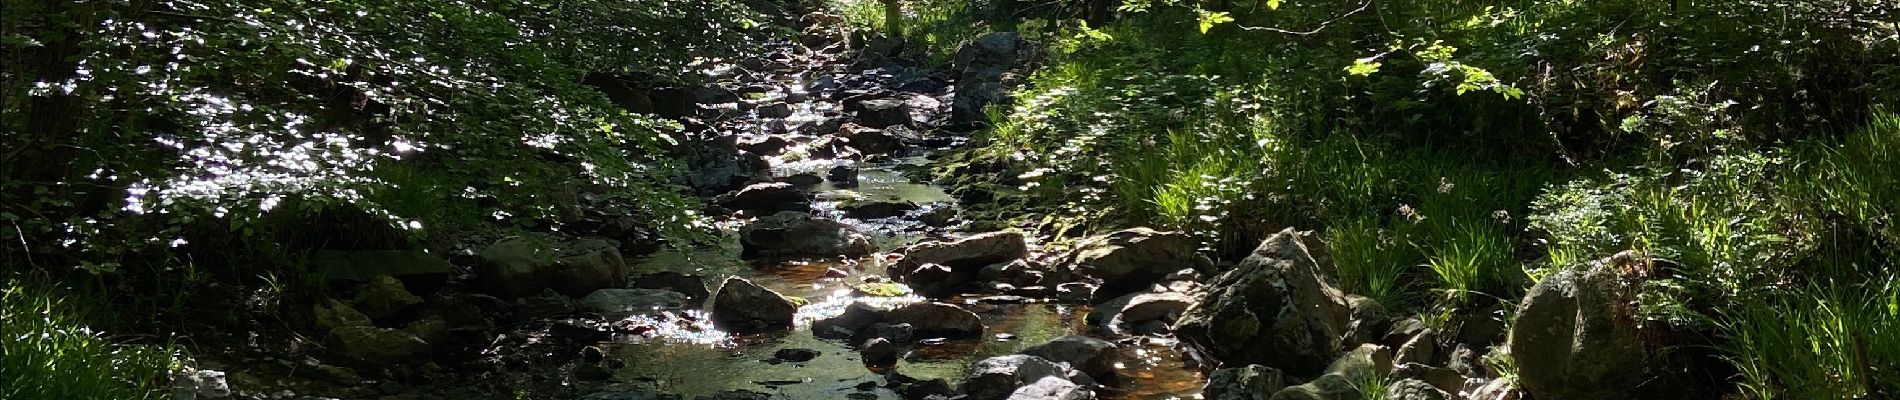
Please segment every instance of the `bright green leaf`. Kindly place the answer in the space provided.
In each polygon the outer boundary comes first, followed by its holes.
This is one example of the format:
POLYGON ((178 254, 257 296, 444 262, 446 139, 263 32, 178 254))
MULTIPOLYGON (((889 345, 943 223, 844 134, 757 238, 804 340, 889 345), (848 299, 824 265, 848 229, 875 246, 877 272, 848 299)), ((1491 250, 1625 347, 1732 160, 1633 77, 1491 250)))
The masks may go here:
POLYGON ((1214 26, 1220 24, 1235 21, 1227 12, 1211 12, 1203 10, 1200 11, 1199 28, 1201 33, 1205 34, 1214 26))

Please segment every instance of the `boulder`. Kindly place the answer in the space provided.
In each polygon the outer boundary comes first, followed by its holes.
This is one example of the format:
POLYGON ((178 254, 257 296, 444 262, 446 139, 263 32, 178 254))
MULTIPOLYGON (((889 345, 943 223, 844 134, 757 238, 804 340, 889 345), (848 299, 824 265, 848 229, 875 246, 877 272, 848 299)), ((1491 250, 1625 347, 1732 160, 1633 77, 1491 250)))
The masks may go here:
POLYGON ((916 292, 927 297, 938 298, 948 297, 957 293, 966 283, 966 274, 961 274, 947 266, 931 263, 922 265, 900 276, 909 283, 916 292))
POLYGON ((583 311, 590 312, 609 318, 621 318, 658 309, 676 309, 687 305, 688 297, 681 293, 656 289, 599 289, 580 299, 577 304, 583 311))
POLYGON ((429 352, 429 344, 416 336, 403 330, 365 326, 349 326, 333 330, 331 334, 337 346, 337 350, 346 355, 366 361, 387 364, 401 364, 419 360, 419 356, 429 352))
POLYGON ((1465 387, 1466 377, 1451 369, 1435 367, 1423 364, 1413 363, 1400 363, 1395 359, 1395 366, 1390 378, 1400 380, 1412 379, 1425 382, 1443 391, 1453 393, 1462 392, 1465 387))
POLYGON ((1618 269, 1644 260, 1639 253, 1626 252, 1579 269, 1567 269, 1546 277, 1528 292, 1519 307, 1516 323, 1512 325, 1509 344, 1512 353, 1526 355, 1517 359, 1520 385, 1535 399, 1629 399, 1638 387, 1650 379, 1645 348, 1638 329, 1639 321, 1632 315, 1635 287, 1619 278, 1618 269))
POLYGON ((599 289, 625 287, 628 275, 628 268, 615 243, 606 239, 594 238, 580 238, 563 243, 558 251, 556 261, 548 271, 548 280, 551 288, 562 294, 572 297, 583 296, 599 289))
POLYGON ((323 303, 312 307, 317 326, 326 332, 343 327, 366 326, 373 326, 373 323, 369 317, 348 304, 332 299, 326 299, 323 303))
POLYGON ((686 169, 679 177, 680 183, 700 191, 714 192, 727 190, 745 182, 751 175, 753 168, 736 146, 736 137, 729 135, 716 135, 706 138, 694 138, 689 135, 688 139, 668 149, 668 153, 686 169))
MULTIPOLYGON (((1109 329, 1113 332, 1124 334, 1134 333, 1136 329, 1151 321, 1159 321, 1164 324, 1172 324, 1197 300, 1189 294, 1178 292, 1144 292, 1127 295, 1093 307, 1085 320, 1088 324, 1109 329)), ((1142 332, 1136 334, 1151 334, 1164 332, 1142 332)))
POLYGON ((1034 263, 1026 259, 1017 259, 1008 262, 991 264, 977 271, 976 280, 984 282, 1009 284, 1013 286, 1034 286, 1040 283, 1045 276, 1041 268, 1034 263))
POLYGON ((1434 330, 1428 329, 1423 329, 1400 346, 1395 354, 1395 363, 1399 364, 1412 363, 1435 365, 1437 357, 1437 336, 1434 330))
POLYGON ((741 228, 739 232, 743 256, 748 258, 782 256, 810 256, 829 257, 834 256, 857 257, 870 254, 876 249, 867 236, 839 222, 816 217, 808 213, 788 211, 770 215, 759 219, 741 228))
POLYGON ((569 296, 583 296, 597 289, 621 287, 626 283, 627 267, 614 243, 605 239, 585 238, 561 242, 549 237, 530 235, 504 239, 482 249, 476 272, 478 281, 492 293, 502 296, 515 297, 536 293, 548 288, 569 296))
POLYGON ((1367 344, 1345 354, 1330 364, 1322 375, 1306 384, 1291 386, 1274 393, 1269 400, 1357 400, 1365 398, 1361 388, 1364 383, 1376 379, 1383 379, 1391 369, 1390 351, 1381 346, 1367 344))
POLYGON ((642 275, 632 278, 628 287, 638 289, 661 289, 676 292, 686 296, 696 308, 699 301, 703 301, 710 296, 710 292, 706 287, 703 277, 696 275, 692 275, 669 271, 661 271, 642 275))
POLYGON ((775 329, 789 328, 792 324, 797 307, 791 300, 776 292, 753 283, 743 278, 732 277, 723 282, 714 299, 712 314, 712 319, 715 325, 730 332, 743 333, 752 333, 775 329))
POLYGON ((1007 104, 1010 100, 1010 92, 1019 79, 1012 72, 1024 66, 1036 52, 1028 41, 1015 32, 992 32, 981 36, 959 48, 953 60, 952 70, 956 78, 955 91, 956 97, 951 107, 952 122, 960 124, 972 124, 987 121, 987 115, 984 109, 992 104, 1007 104))
POLYGON ((884 338, 872 338, 862 343, 860 354, 862 360, 866 365, 877 366, 891 366, 896 364, 903 352, 899 346, 891 341, 884 338))
POLYGON ((1098 382, 1111 382, 1117 379, 1115 365, 1119 360, 1119 352, 1114 344, 1103 340, 1089 337, 1072 335, 1056 339, 1052 341, 1023 350, 1021 354, 1036 356, 1053 362, 1067 363, 1073 368, 1088 375, 1098 382))
POLYGON ((922 141, 922 135, 907 127, 900 125, 889 126, 882 129, 871 128, 860 125, 847 123, 839 126, 839 137, 843 138, 850 147, 863 154, 878 154, 901 153, 909 146, 922 141))
POLYGON ((372 319, 379 320, 384 320, 405 311, 422 302, 420 297, 407 291, 400 280, 386 275, 377 278, 364 285, 353 301, 355 308, 372 319))
POLYGON ((1344 341, 1347 346, 1369 343, 1376 343, 1390 328, 1392 324, 1392 319, 1388 311, 1377 301, 1364 296, 1354 295, 1347 295, 1350 316, 1344 341))
POLYGON ((1174 327, 1176 335, 1198 353, 1229 365, 1259 364, 1297 375, 1310 375, 1319 372, 1319 367, 1336 357, 1347 328, 1350 311, 1345 296, 1335 287, 1332 267, 1316 261, 1300 236, 1305 235, 1289 228, 1268 238, 1235 268, 1215 278, 1196 304, 1188 309, 1174 327))
POLYGON ((184 367, 171 373, 171 384, 173 391, 172 400, 191 400, 221 398, 230 396, 232 392, 227 381, 226 373, 222 371, 184 367))
POLYGON ((857 103, 857 123, 870 128, 884 128, 892 126, 908 125, 912 123, 910 107, 904 101, 896 99, 877 99, 873 100, 864 100, 857 103))
POLYGON ((1457 397, 1421 380, 1415 379, 1403 379, 1390 384, 1386 389, 1386 400, 1455 400, 1457 397))
POLYGON ((1146 228, 1133 228, 1084 239, 1057 264, 1081 274, 1099 279, 1102 284, 1096 294, 1096 299, 1105 300, 1142 290, 1175 272, 1185 268, 1201 270, 1212 268, 1212 261, 1197 252, 1198 241, 1186 234, 1175 232, 1161 232, 1146 228))
POLYGON ((971 400, 1000 400, 1008 398, 1018 389, 1048 377, 1063 378, 1069 373, 1063 367, 1040 357, 1019 354, 994 357, 977 362, 968 373, 960 389, 971 400))
POLYGON ((924 264, 941 264, 953 269, 974 271, 984 266, 1019 259, 1028 255, 1028 249, 1025 237, 1020 232, 1000 231, 977 234, 953 241, 931 241, 915 244, 900 250, 902 258, 890 267, 890 275, 899 276, 924 264))
POLYGON ((783 182, 766 182, 749 185, 732 193, 715 198, 715 203, 727 209, 748 211, 766 214, 782 211, 810 211, 811 198, 792 184, 783 182))
POLYGON ((1209 381, 1203 392, 1203 398, 1207 400, 1265 400, 1272 394, 1288 386, 1279 370, 1259 365, 1248 365, 1241 367, 1218 369, 1209 374, 1209 381))
POLYGON ((1018 388, 1006 398, 1010 400, 1090 400, 1095 399, 1094 393, 1090 389, 1062 377, 1052 376, 1043 377, 1028 385, 1018 388))
POLYGON ((895 217, 901 216, 908 212, 920 208, 915 202, 899 200, 872 200, 870 201, 847 201, 838 205, 838 209, 843 212, 846 217, 860 219, 871 219, 895 217))
POLYGON ((429 316, 410 323, 403 327, 403 331, 422 339, 426 343, 435 346, 445 344, 449 337, 450 332, 447 320, 439 316, 429 316))
POLYGON ((973 313, 953 305, 942 303, 927 302, 907 305, 893 310, 888 314, 889 322, 895 324, 910 324, 913 328, 916 336, 928 338, 933 337, 962 338, 980 336, 985 328, 979 317, 973 313))
POLYGON ((838 165, 829 169, 827 172, 826 180, 833 183, 837 187, 857 187, 859 180, 859 170, 857 167, 848 165, 838 165))
POLYGON ((844 339, 862 335, 872 326, 887 321, 889 311, 879 309, 864 303, 853 303, 845 307, 844 311, 834 317, 817 320, 812 322, 811 329, 814 335, 821 338, 844 339))
POLYGON ((774 102, 772 103, 758 107, 756 110, 760 118, 785 118, 793 115, 794 109, 790 104, 782 102, 774 102))

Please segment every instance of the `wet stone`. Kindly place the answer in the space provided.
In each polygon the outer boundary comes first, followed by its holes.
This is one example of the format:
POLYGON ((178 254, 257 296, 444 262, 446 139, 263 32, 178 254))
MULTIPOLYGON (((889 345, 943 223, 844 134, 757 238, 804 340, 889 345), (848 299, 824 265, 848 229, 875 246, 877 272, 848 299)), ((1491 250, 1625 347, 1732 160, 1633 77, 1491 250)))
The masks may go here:
POLYGON ((821 352, 811 349, 791 348, 777 350, 773 356, 778 359, 793 362, 805 362, 816 358, 821 355, 821 352))

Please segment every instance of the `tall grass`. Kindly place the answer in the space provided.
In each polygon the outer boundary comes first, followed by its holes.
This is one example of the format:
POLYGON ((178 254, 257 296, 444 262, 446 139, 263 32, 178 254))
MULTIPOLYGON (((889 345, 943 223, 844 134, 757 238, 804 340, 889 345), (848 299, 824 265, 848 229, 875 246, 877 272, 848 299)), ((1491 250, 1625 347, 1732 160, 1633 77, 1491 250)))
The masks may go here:
POLYGON ((0 356, 0 399, 168 399, 164 380, 173 367, 176 350, 169 345, 137 345, 114 343, 104 334, 90 329, 76 317, 82 310, 75 304, 53 292, 25 285, 20 280, 10 279, 0 297, 0 356))
POLYGON ((1900 339, 1900 276, 1890 272, 1863 285, 1831 282, 1748 302, 1722 315, 1726 340, 1721 347, 1725 355, 1740 371, 1742 392, 1754 399, 1835 399, 1870 398, 1876 393, 1894 395, 1900 390, 1900 339))

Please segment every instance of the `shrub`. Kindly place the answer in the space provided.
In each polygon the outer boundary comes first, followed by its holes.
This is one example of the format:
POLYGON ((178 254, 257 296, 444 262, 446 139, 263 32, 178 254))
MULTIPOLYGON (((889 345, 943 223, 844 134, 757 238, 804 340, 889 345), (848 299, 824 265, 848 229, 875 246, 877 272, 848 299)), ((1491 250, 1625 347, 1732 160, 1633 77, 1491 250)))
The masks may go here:
POLYGON ((177 351, 169 345, 144 345, 115 343, 103 333, 91 330, 76 317, 81 312, 68 299, 46 290, 30 286, 10 277, 0 296, 0 339, 0 393, 0 397, 16 399, 170 399, 166 384, 167 375, 174 367, 177 351))

